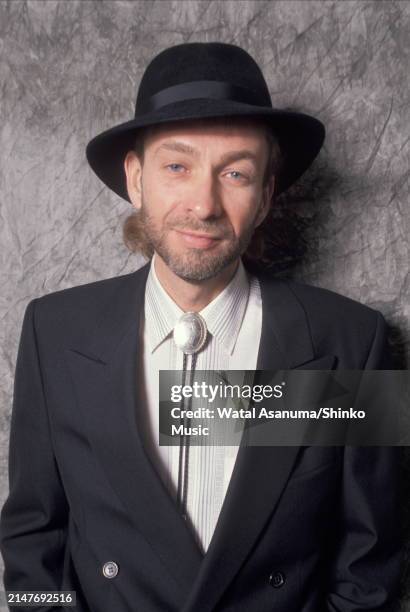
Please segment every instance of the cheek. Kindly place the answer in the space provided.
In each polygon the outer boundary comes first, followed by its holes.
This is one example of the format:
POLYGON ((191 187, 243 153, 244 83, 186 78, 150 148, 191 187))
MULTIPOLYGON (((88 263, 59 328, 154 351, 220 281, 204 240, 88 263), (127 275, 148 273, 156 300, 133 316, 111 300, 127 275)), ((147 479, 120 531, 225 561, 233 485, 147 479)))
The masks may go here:
POLYGON ((153 172, 147 172, 144 177, 143 182, 143 188, 144 198, 149 208, 158 211, 163 216, 181 203, 189 199, 188 187, 181 184, 179 186, 175 181, 168 177, 164 177, 161 173, 153 172))
POLYGON ((237 236, 242 234, 255 222, 258 212, 259 203, 257 198, 243 202, 236 202, 235 204, 226 206, 226 214, 237 236))
POLYGON ((161 221, 169 212, 172 207, 172 200, 169 193, 161 185, 154 181, 146 180, 143 182, 142 195, 142 202, 146 211, 151 218, 161 221))

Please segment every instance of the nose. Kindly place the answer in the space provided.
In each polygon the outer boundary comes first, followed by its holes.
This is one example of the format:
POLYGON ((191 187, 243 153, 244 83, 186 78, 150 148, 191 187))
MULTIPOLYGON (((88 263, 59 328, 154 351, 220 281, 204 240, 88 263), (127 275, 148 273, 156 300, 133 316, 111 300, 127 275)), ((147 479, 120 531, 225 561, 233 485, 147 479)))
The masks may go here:
POLYGON ((210 173, 206 173, 195 182, 190 205, 189 205, 196 217, 202 220, 208 219, 213 217, 218 218, 223 214, 223 208, 216 182, 210 173))

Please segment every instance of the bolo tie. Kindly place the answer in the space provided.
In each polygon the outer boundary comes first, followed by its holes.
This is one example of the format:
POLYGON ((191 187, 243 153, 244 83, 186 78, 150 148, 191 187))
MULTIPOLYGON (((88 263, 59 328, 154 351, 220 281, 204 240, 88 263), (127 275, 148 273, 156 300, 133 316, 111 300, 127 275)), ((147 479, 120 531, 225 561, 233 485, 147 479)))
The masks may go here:
MULTIPOLYGON (((183 352, 182 385, 186 385, 186 379, 189 373, 189 385, 192 387, 198 352, 203 348, 207 338, 207 328, 205 320, 199 313, 188 311, 183 314, 177 322, 173 330, 173 337, 175 345, 183 352), (188 373, 188 362, 189 356, 191 356, 190 369, 188 373)), ((185 433, 190 424, 190 418, 186 417, 184 413, 179 422, 183 425, 183 432, 180 436, 179 447, 178 481, 177 492, 177 505, 180 512, 185 520, 187 519, 187 504, 188 478, 190 439, 185 433)), ((187 410, 190 410, 192 397, 189 397, 187 410)), ((185 399, 183 396, 181 408, 183 408, 185 399)))

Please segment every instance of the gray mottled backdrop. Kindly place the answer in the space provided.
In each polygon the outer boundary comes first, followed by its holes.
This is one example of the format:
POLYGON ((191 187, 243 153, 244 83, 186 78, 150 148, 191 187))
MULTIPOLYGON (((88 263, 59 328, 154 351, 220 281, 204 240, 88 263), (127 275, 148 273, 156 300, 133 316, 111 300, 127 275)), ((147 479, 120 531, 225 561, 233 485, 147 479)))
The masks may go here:
MULTIPOLYGON (((140 266, 143 260, 129 254, 122 242, 122 223, 132 208, 102 186, 86 165, 84 150, 87 141, 99 131, 132 117, 137 85, 147 62, 163 47, 187 41, 223 41, 242 45, 258 60, 267 78, 274 105, 291 107, 317 115, 327 126, 326 145, 304 179, 287 194, 278 209, 303 233, 305 248, 297 249, 286 273, 344 294, 382 310, 391 328, 390 338, 398 368, 408 368, 410 303, 409 246, 410 219, 409 200, 410 3, 390 1, 153 1, 13 1, 0 3, 0 93, 1 313, 1 420, 0 487, 2 503, 7 493, 7 449, 14 369, 23 313, 29 299, 52 291, 132 271, 140 266)), ((403 507, 406 540, 410 533, 408 475, 410 461, 405 461, 403 507)), ((410 611, 407 562, 403 582, 403 610, 410 611)))

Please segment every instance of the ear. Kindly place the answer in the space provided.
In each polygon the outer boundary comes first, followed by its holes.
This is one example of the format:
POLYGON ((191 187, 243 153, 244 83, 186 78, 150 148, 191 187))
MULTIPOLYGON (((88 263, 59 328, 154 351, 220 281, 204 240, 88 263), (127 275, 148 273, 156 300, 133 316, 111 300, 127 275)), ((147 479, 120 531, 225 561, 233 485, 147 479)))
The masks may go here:
POLYGON ((141 208, 142 200, 142 166, 138 157, 134 151, 129 151, 124 160, 124 168, 126 176, 127 191, 132 204, 138 211, 141 208))
POLYGON ((275 176, 272 174, 269 180, 264 188, 263 188, 261 204, 255 221, 255 228, 259 226, 263 222, 267 215, 271 206, 274 192, 275 182, 275 176))

